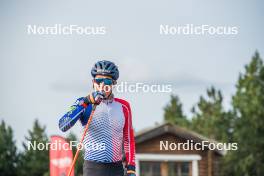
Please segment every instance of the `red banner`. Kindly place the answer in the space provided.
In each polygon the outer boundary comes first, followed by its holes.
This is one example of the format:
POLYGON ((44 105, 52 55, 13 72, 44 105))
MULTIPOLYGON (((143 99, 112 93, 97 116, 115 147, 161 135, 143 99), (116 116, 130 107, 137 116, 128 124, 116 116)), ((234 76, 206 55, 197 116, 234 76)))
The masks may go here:
MULTIPOLYGON (((63 137, 57 136, 53 136, 51 137, 50 152, 49 151, 50 159, 50 176, 67 176, 68 172, 69 172, 72 161, 73 154, 69 144, 63 137)), ((73 169, 71 176, 74 176, 74 171, 73 169)))

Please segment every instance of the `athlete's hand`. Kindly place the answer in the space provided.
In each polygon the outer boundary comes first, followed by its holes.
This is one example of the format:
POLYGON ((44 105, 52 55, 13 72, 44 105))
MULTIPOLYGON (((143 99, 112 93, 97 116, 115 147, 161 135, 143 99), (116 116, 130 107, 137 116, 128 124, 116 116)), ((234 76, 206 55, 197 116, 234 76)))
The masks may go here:
POLYGON ((126 173, 127 171, 127 176, 136 176, 135 167, 136 166, 129 165, 128 164, 127 169, 126 173))
POLYGON ((99 105, 101 102, 105 97, 105 93, 100 91, 96 91, 94 92, 93 92, 86 97, 85 96, 85 101, 86 103, 99 105))

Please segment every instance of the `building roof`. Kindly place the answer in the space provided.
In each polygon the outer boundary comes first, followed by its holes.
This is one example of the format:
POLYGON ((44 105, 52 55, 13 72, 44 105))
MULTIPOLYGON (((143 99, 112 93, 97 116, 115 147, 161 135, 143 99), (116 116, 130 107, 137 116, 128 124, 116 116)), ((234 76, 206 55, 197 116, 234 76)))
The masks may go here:
MULTIPOLYGON (((161 124, 156 126, 144 129, 136 133, 135 137, 137 145, 138 144, 154 138, 160 136, 164 134, 172 134, 181 138, 188 140, 193 140, 193 142, 197 143, 199 142, 200 143, 203 141, 210 141, 208 142, 217 144, 218 142, 212 139, 210 139, 193 131, 168 122, 161 124)), ((223 155, 227 152, 224 150, 217 150, 216 148, 215 152, 221 155, 223 155)))

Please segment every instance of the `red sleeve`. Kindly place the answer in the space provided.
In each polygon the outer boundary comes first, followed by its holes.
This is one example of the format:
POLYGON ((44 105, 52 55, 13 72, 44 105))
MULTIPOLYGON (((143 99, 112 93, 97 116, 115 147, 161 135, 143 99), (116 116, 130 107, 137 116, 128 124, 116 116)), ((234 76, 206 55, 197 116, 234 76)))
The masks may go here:
POLYGON ((125 118, 125 123, 123 131, 123 135, 124 147, 126 157, 127 165, 130 165, 135 166, 135 145, 134 132, 132 124, 132 115, 130 106, 128 102, 124 100, 115 98, 115 100, 121 103, 122 105, 125 118))

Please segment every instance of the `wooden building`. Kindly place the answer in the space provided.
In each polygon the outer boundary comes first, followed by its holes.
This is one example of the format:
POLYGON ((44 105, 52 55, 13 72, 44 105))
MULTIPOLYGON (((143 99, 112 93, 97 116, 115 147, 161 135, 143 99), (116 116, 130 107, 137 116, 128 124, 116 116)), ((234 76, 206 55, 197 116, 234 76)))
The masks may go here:
POLYGON ((144 130, 136 134, 136 166, 138 176, 219 176, 219 161, 224 154, 224 152, 220 150, 209 150, 207 147, 203 150, 187 149, 175 149, 176 144, 182 143, 186 143, 192 141, 193 144, 200 143, 203 141, 208 141, 211 143, 217 144, 217 142, 209 139, 192 131, 180 127, 169 123, 164 124, 155 126, 155 127, 144 130), (168 146, 170 146, 168 151, 168 146))

